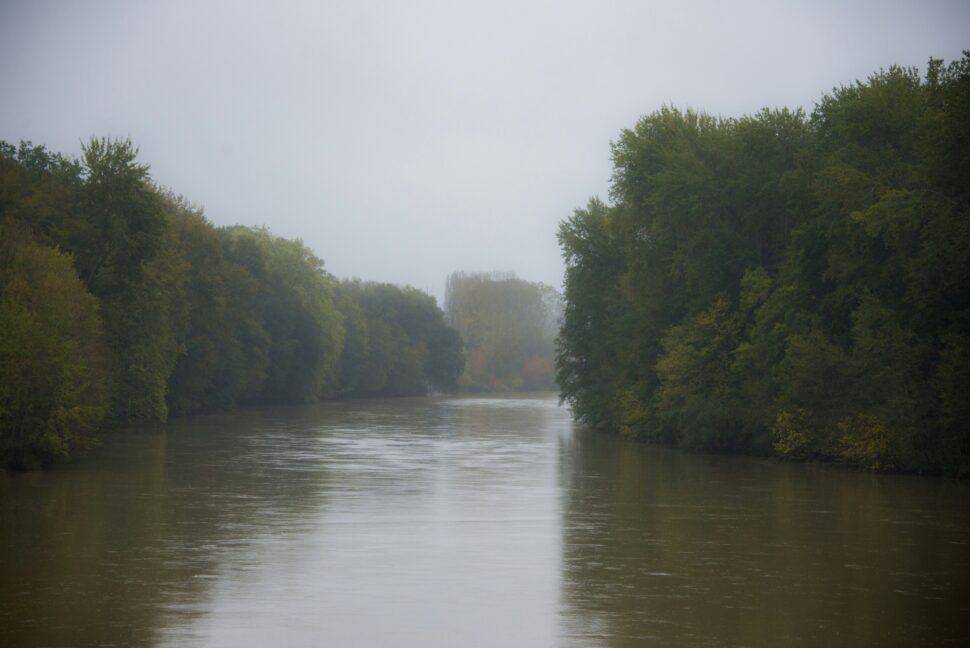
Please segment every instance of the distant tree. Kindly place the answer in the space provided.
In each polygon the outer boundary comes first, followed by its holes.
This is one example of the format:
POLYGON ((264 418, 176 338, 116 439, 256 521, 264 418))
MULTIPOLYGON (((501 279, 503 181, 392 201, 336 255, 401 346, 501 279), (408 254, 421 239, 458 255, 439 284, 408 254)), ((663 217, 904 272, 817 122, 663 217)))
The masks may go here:
POLYGON ((552 387, 554 342, 561 311, 558 294, 547 286, 522 280, 509 273, 476 274, 454 273, 447 279, 445 305, 447 321, 462 335, 471 360, 458 384, 465 389, 492 391, 527 389, 548 389, 552 387))
POLYGON ((186 292, 189 323, 183 342, 185 353, 179 356, 169 381, 168 398, 170 408, 175 414, 230 409, 239 403, 256 397, 266 377, 269 341, 257 302, 258 284, 246 269, 225 258, 219 233, 199 211, 178 198, 167 197, 167 215, 177 235, 179 253, 187 269, 186 292))
POLYGON ((345 281, 340 283, 338 304, 342 311, 347 336, 341 360, 339 393, 352 396, 391 396, 422 395, 432 391, 453 391, 464 364, 461 340, 457 333, 446 324, 442 313, 432 297, 411 287, 402 288, 388 284, 345 281))
MULTIPOLYGON (((268 339, 266 377, 255 399, 262 402, 295 402, 317 400, 336 380, 344 333, 334 299, 335 281, 323 268, 323 263, 301 242, 274 237, 264 229, 234 227, 222 231, 224 253, 230 261, 243 267, 256 281, 258 286, 257 299, 261 315, 262 327, 268 339)), ((259 334, 253 325, 248 330, 258 338, 259 334)))

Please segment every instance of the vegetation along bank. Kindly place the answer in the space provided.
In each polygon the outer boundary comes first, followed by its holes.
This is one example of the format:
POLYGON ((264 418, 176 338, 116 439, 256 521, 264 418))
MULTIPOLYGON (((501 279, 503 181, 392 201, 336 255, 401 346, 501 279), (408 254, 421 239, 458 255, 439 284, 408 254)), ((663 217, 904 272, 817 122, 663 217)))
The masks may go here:
POLYGON ((238 406, 300 402, 330 397, 397 396, 455 389, 464 365, 463 343, 457 332, 447 324, 433 297, 410 287, 336 280, 302 242, 279 238, 260 228, 212 226, 198 209, 154 185, 130 142, 95 139, 85 146, 82 160, 69 159, 38 146, 0 144, 0 459, 4 465, 22 468, 48 464, 88 446, 104 427, 165 421, 168 415, 220 411, 238 406))
POLYGON ((968 475, 970 466, 970 52, 951 64, 931 59, 926 73, 894 67, 824 96, 810 116, 799 110, 765 110, 753 116, 729 119, 666 107, 642 118, 612 145, 613 177, 609 204, 593 199, 560 226, 559 240, 566 263, 564 320, 557 355, 557 381, 578 418, 594 426, 686 448, 838 460, 875 469, 968 475))

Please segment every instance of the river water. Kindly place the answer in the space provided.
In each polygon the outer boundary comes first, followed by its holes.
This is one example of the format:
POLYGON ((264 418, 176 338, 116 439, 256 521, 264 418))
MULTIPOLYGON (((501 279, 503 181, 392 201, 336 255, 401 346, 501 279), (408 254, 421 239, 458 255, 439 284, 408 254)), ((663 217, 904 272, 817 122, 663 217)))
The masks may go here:
POLYGON ((522 398, 446 398, 343 402, 181 419, 158 430, 134 430, 112 436, 102 447, 73 465, 45 473, 0 474, 0 645, 7 646, 764 646, 872 646, 965 645, 970 635, 970 491, 966 484, 935 478, 877 476, 840 469, 734 457, 700 456, 629 442, 574 426, 567 411, 548 395, 522 398))

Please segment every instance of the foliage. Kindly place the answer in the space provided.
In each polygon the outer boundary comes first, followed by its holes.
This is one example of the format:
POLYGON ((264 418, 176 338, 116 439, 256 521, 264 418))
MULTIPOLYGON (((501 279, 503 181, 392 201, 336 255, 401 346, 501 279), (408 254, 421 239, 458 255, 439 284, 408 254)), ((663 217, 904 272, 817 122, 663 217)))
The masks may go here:
POLYGON ((234 227, 223 231, 224 250, 229 259, 240 265, 257 278, 259 289, 256 299, 261 311, 262 323, 269 340, 266 378, 255 400, 262 402, 295 402, 316 400, 335 379, 343 338, 340 316, 334 304, 335 280, 323 270, 323 263, 302 242, 274 237, 264 229, 234 227))
POLYGON ((949 66, 932 59, 924 79, 915 70, 894 67, 824 96, 811 115, 780 109, 738 118, 722 118, 666 107, 642 119, 613 145, 612 205, 595 201, 561 225, 559 238, 566 264, 565 313, 557 355, 557 380, 580 421, 643 438, 667 441, 695 449, 770 452, 797 458, 823 457, 881 470, 966 473, 970 464, 967 379, 970 300, 970 192, 965 181, 970 164, 970 53, 949 66))
POLYGON ((663 351, 656 364, 660 385, 657 394, 659 421, 670 426, 673 438, 681 445, 688 448, 728 449, 742 441, 735 412, 737 396, 731 373, 732 354, 738 344, 739 328, 728 297, 721 295, 715 299, 710 308, 687 321, 669 328, 662 341, 663 351))
MULTIPOLYGON (((620 422, 614 406, 622 377, 616 369, 620 359, 618 355, 623 340, 634 342, 636 338, 620 328, 629 324, 623 314, 624 301, 619 284, 623 261, 618 238, 609 229, 608 208, 600 200, 592 199, 586 209, 576 210, 573 217, 560 225, 559 238, 566 264, 563 319, 556 347, 556 379, 560 387, 562 400, 569 401, 578 420, 600 427, 616 427, 620 422)), ((621 401, 637 409, 637 414, 626 417, 625 426, 630 433, 636 433, 630 428, 632 421, 644 421, 642 400, 636 394, 641 381, 628 380, 631 389, 621 401)))
POLYGON ((459 381, 461 388, 476 391, 533 390, 548 389, 553 386, 553 367, 554 339, 559 320, 560 298, 556 291, 542 284, 523 281, 512 274, 494 273, 459 273, 452 273, 447 280, 445 306, 448 322, 459 332, 468 349, 469 360, 459 381))
POLYGON ((816 435, 806 427, 807 412, 801 408, 792 410, 784 410, 779 412, 772 427, 773 447, 780 456, 799 459, 807 458, 813 454, 811 448, 812 438, 816 435))
POLYGON ((864 414, 856 414, 840 420, 838 427, 841 433, 841 447, 839 457, 846 461, 879 471, 890 470, 895 468, 891 450, 890 432, 878 417, 864 414))
POLYGON ((432 297, 411 287, 403 288, 388 284, 343 281, 338 288, 338 303, 344 318, 344 325, 347 336, 340 364, 340 393, 349 396, 402 396, 421 395, 431 391, 454 391, 464 364, 461 337, 445 323, 443 314, 432 297))
POLYGON ((409 395, 453 388, 463 365, 461 338, 447 326, 432 297, 410 288, 352 283, 340 286, 303 242, 278 238, 261 228, 214 228, 196 207, 151 183, 148 166, 137 161, 137 149, 127 140, 94 139, 85 145, 81 160, 72 160, 25 142, 16 147, 0 142, 0 405, 0 460, 20 468, 52 462, 86 446, 103 424, 164 422, 168 415, 223 410, 245 403, 291 403, 338 395, 409 395))
POLYGON ((167 213, 177 238, 177 245, 186 266, 186 305, 189 322, 183 341, 185 352, 178 357, 169 380, 167 396, 170 410, 177 414, 216 410, 226 410, 256 397, 266 377, 269 341, 256 297, 259 287, 253 276, 242 266, 232 263, 225 257, 219 232, 207 221, 202 213, 179 198, 167 197, 167 213))
POLYGON ((90 443, 107 411, 105 352, 97 301, 84 287, 66 254, 35 242, 9 220, 0 227, 0 361, 0 463, 22 468, 63 458, 90 443))

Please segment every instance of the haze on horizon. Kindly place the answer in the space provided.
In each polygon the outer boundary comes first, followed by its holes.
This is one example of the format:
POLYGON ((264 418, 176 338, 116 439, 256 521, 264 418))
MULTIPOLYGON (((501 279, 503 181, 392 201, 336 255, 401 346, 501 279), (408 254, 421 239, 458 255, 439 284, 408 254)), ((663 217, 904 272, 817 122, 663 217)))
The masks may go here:
POLYGON ((91 136, 131 137, 156 181, 200 205, 215 225, 265 225, 276 235, 304 240, 337 276, 413 285, 442 299, 446 275, 454 271, 504 270, 559 288, 563 269, 555 236, 558 224, 595 194, 607 198, 611 170, 610 142, 642 116, 666 104, 732 117, 766 107, 811 107, 825 92, 894 64, 924 68, 930 56, 952 61, 970 46, 970 3, 953 1, 762 3, 558 2, 308 2, 36 2, 16 0, 0 4, 0 140, 27 140, 73 156, 91 136))

